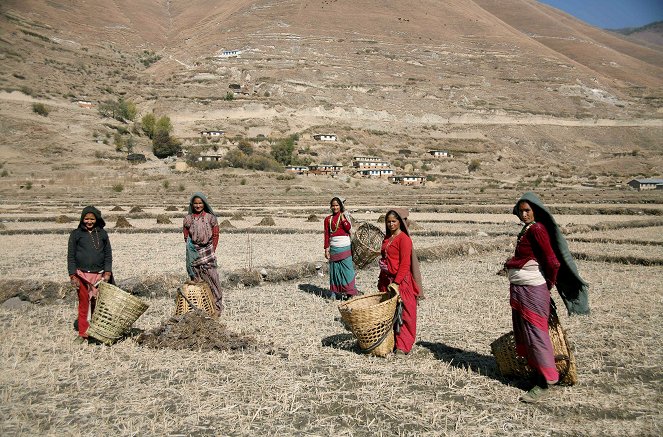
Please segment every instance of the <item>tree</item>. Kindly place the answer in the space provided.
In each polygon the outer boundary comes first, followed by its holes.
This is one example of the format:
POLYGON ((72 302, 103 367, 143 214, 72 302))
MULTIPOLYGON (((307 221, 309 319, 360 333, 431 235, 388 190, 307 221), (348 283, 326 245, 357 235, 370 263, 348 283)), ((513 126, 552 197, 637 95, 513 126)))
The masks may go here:
POLYGON ((148 113, 142 117, 141 121, 143 132, 151 139, 153 139, 155 131, 156 121, 156 116, 152 113, 148 113))
POLYGON ((132 121, 136 118, 137 110, 135 103, 124 99, 120 97, 118 104, 119 114, 123 119, 132 121))
POLYGON ((181 150, 181 146, 179 141, 175 138, 170 136, 170 134, 166 131, 162 130, 156 132, 153 139, 153 152, 156 157, 160 158, 164 158, 169 156, 173 156, 181 150))
POLYGON ((156 122, 155 129, 154 127, 155 134, 160 131, 164 131, 170 134, 172 132, 173 128, 170 118, 167 116, 161 116, 156 122))

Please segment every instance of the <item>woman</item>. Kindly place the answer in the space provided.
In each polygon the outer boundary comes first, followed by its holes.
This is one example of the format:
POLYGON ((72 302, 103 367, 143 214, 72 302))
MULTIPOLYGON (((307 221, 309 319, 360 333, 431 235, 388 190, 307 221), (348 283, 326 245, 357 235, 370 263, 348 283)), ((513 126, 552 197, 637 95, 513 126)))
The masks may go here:
POLYGON ((419 265, 407 227, 408 209, 390 209, 385 216, 385 225, 386 231, 381 250, 380 271, 378 286, 379 291, 384 292, 391 290, 399 294, 403 303, 402 321, 403 323, 395 337, 395 354, 408 354, 412 349, 416 335, 416 320, 417 300, 423 297, 421 289, 421 277, 419 265))
POLYGON ((89 322, 94 311, 98 291, 97 286, 100 281, 112 282, 112 251, 110 241, 107 233, 104 229, 105 223, 100 211, 93 206, 87 206, 82 211, 78 227, 71 232, 68 243, 68 252, 67 259, 70 282, 78 291, 78 316, 73 326, 78 330, 80 341, 87 339, 87 331, 89 327, 89 322))
POLYGON ((215 252, 218 245, 219 235, 219 228, 217 218, 204 195, 200 193, 193 193, 189 203, 188 214, 184 217, 183 226, 184 239, 187 246, 186 256, 187 272, 191 280, 203 280, 209 285, 215 299, 215 306, 218 313, 224 309, 222 294, 217 269, 217 262, 215 252))
POLYGON ((345 199, 338 197, 334 197, 330 202, 330 207, 332 214, 326 217, 324 221, 324 242, 325 258, 329 260, 330 290, 335 298, 345 300, 358 294, 355 283, 356 277, 352 257, 350 233, 351 235, 352 226, 349 215, 345 210, 344 203, 345 199))
POLYGON ((510 283, 510 300, 517 354, 527 359, 529 366, 536 371, 536 385, 520 399, 525 402, 535 402, 546 396, 548 387, 557 383, 560 378, 555 365, 554 350, 549 336, 548 321, 550 316, 551 302, 550 290, 556 284, 569 312, 585 314, 589 312, 587 300, 587 284, 580 278, 563 236, 549 211, 543 205, 540 199, 534 193, 528 192, 514 206, 513 213, 519 217, 524 225, 518 236, 515 255, 505 263, 510 283))

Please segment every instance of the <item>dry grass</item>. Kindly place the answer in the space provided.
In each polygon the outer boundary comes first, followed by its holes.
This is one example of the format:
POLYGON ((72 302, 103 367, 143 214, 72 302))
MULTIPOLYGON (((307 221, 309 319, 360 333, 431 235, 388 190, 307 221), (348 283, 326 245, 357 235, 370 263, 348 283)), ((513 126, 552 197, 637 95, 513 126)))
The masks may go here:
MULTIPOLYGON (((278 228, 267 233, 222 233, 219 252, 227 309, 220 319, 230 331, 271 347, 234 352, 223 351, 199 352, 142 348, 130 338, 111 347, 75 344, 71 323, 76 313, 73 300, 13 309, 0 308, 3 341, 0 347, 0 433, 6 435, 27 434, 68 435, 90 434, 151 435, 157 434, 292 435, 660 435, 663 418, 661 411, 663 344, 659 331, 663 300, 661 268, 578 260, 582 276, 590 283, 592 314, 587 317, 560 317, 575 347, 580 382, 576 387, 558 388, 544 405, 525 405, 516 401, 524 385, 499 376, 489 343, 511 329, 507 280, 495 274, 512 248, 513 238, 412 235, 422 261, 426 297, 418 308, 418 344, 405 359, 368 357, 357 353, 353 340, 338 320, 337 304, 324 298, 329 278, 315 274, 315 267, 322 262, 322 232, 278 233, 278 228), (251 255, 254 270, 246 270, 251 255), (258 272, 265 267, 265 281, 258 272)), ((135 234, 110 232, 119 283, 145 297, 151 305, 134 327, 146 330, 160 326, 175 312, 173 289, 184 280, 184 246, 180 232, 158 232, 135 234)), ((42 285, 52 280, 56 288, 66 281, 66 233, 49 235, 1 235, 0 276, 25 280, 26 274, 42 285), (21 248, 34 247, 27 257, 21 248)), ((358 289, 373 292, 379 271, 374 265, 357 272, 358 289)), ((588 243, 593 251, 619 254, 623 244, 588 243)), ((631 228, 619 232, 625 239, 640 228, 631 228)), ((571 250, 586 250, 582 243, 570 242, 571 250)))

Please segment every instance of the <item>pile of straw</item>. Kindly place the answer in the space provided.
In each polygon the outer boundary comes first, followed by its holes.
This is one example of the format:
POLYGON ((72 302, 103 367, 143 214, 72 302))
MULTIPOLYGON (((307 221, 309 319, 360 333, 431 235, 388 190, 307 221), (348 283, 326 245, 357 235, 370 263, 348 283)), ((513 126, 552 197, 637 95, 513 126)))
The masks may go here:
POLYGON ((161 214, 157 216, 156 221, 157 224, 172 224, 171 220, 170 219, 167 215, 163 214, 161 214))
POLYGON ((124 216, 118 216, 115 227, 118 228, 131 228, 132 226, 124 216))
POLYGON ((275 222, 273 218, 271 217, 265 217, 255 226, 275 226, 275 222))

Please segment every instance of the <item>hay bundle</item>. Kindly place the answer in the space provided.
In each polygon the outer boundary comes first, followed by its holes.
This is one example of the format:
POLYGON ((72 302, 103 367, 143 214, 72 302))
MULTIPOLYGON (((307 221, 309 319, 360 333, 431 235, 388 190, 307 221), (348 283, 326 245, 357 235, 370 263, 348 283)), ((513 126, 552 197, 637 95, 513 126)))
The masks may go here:
POLYGON ((115 207, 110 210, 112 211, 126 211, 120 206, 115 206, 115 207))
POLYGON ((142 208, 138 207, 140 206, 135 206, 130 209, 129 214, 131 214, 143 212, 142 208))
POLYGON ((312 214, 308 216, 307 221, 308 222, 318 222, 320 220, 317 215, 313 214, 312 214))
POLYGON ((424 229, 423 226, 422 226, 417 222, 408 218, 407 223, 408 230, 420 230, 424 229))
POLYGON ((385 214, 382 214, 378 217, 377 222, 378 223, 384 224, 385 220, 385 214))
POLYGON ((239 212, 235 212, 231 217, 232 220, 244 220, 244 219, 243 215, 239 212))
POLYGON ((167 211, 176 211, 179 209, 176 206, 172 205, 169 206, 164 209, 167 211))
POLYGON ((75 220, 65 215, 61 215, 57 217, 55 221, 60 224, 69 223, 72 221, 74 221, 75 220))
POLYGON ((68 282, 64 283, 31 279, 27 280, 0 280, 0 304, 13 297, 17 297, 24 301, 35 303, 52 303, 63 299, 67 297, 71 298, 73 293, 66 294, 69 287, 68 282))
POLYGON ((157 224, 172 224, 171 220, 170 219, 167 215, 163 214, 164 215, 158 215, 156 221, 157 224))
POLYGON ((271 217, 265 217, 255 226, 275 226, 275 223, 273 218, 271 217))
POLYGON ((235 228, 228 219, 224 219, 219 225, 219 228, 222 229, 228 229, 235 228))
POLYGON ((133 227, 124 216, 118 216, 115 227, 118 228, 129 228, 133 227))
POLYGON ((136 340, 139 345, 157 349, 167 348, 181 350, 206 351, 257 350, 257 341, 252 337, 231 332, 216 319, 205 315, 197 311, 191 311, 179 316, 171 317, 159 327, 140 335, 136 340))

